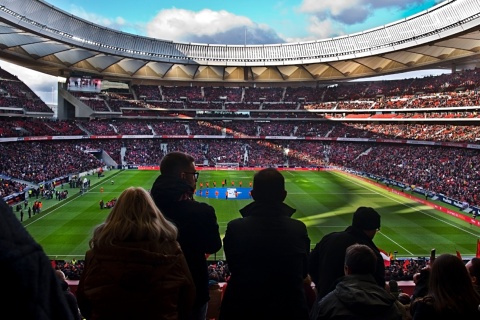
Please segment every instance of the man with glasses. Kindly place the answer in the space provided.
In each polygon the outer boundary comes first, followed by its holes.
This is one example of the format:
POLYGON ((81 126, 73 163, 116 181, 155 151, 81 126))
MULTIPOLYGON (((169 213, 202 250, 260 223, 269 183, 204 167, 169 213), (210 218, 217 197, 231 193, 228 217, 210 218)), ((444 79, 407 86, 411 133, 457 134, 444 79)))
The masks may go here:
POLYGON ((160 174, 155 181, 151 189, 152 198, 165 217, 175 224, 178 229, 178 241, 184 253, 196 287, 196 298, 192 315, 189 319, 194 320, 205 320, 209 298, 208 277, 208 271, 206 259, 206 255, 213 254, 220 250, 222 245, 216 214, 213 207, 205 203, 197 202, 193 197, 199 175, 195 168, 194 158, 186 153, 178 152, 171 152, 164 156, 160 164, 160 174))
POLYGON ((376 234, 380 229, 380 216, 377 211, 370 207, 359 207, 353 215, 352 224, 343 231, 330 233, 324 236, 311 252, 309 259, 309 272, 316 287, 317 293, 317 301, 319 301, 326 295, 335 288, 336 283, 344 274, 344 262, 346 250, 349 246, 357 243, 366 245, 372 249, 377 257, 376 268, 374 275, 375 280, 378 285, 383 288, 385 287, 385 269, 383 259, 373 240, 376 234))

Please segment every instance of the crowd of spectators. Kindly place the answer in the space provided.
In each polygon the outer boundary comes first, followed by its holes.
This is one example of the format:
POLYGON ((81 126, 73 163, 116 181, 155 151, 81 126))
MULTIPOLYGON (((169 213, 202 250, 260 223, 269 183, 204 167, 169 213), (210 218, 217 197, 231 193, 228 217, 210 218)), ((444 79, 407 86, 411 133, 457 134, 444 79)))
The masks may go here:
POLYGON ((0 197, 5 197, 12 194, 19 193, 23 192, 27 186, 27 184, 16 181, 9 179, 4 179, 0 178, 0 197))
MULTIPOLYGON (((38 183, 74 173, 91 170, 102 166, 102 162, 87 151, 94 150, 106 152, 117 164, 156 165, 166 151, 184 151, 194 155, 200 165, 213 166, 217 163, 238 163, 245 167, 270 166, 308 167, 326 165, 347 168, 402 182, 406 185, 414 185, 474 205, 480 205, 478 194, 480 187, 480 158, 476 149, 422 145, 414 145, 371 143, 295 140, 229 139, 169 139, 106 139, 32 142, 18 143, 3 143, 0 168, 0 173, 10 178, 19 179, 33 183, 38 183), (121 149, 125 147, 125 156, 121 158, 121 149)), ((186 125, 181 125, 186 133, 186 125)), ((290 133, 293 128, 286 127, 290 133)), ((265 125, 262 130, 269 129, 265 125)), ((308 130, 308 124, 304 128, 308 130)))
MULTIPOLYGON (((416 79, 374 82, 355 82, 313 87, 216 87, 133 85, 130 90, 110 91, 102 93, 71 92, 94 109, 101 112, 120 111, 137 119, 117 118, 61 121, 36 118, 12 117, 0 117, 0 137, 52 136, 118 136, 123 135, 168 136, 168 139, 108 139, 49 142, 3 143, 1 173, 9 177, 36 183, 58 177, 76 171, 97 167, 102 163, 84 150, 89 148, 105 151, 119 164, 156 165, 163 152, 176 150, 190 152, 201 164, 212 165, 221 162, 231 162, 246 166, 314 166, 329 165, 346 167, 401 181, 409 185, 417 185, 472 204, 479 204, 475 193, 478 186, 478 150, 424 146, 372 144, 323 142, 321 138, 346 138, 390 139, 476 143, 480 134, 480 127, 474 122, 433 122, 421 121, 427 119, 474 119, 479 117, 478 107, 480 101, 477 89, 480 79, 478 68, 446 75, 416 79), (186 136, 238 136, 245 139, 182 139, 186 136), (419 119, 419 122, 381 122, 368 120, 406 118, 419 119), (314 141, 295 139, 263 140, 274 137, 305 137, 320 138, 314 141), (424 163, 426 159, 444 159, 435 163, 424 163), (364 117, 366 121, 347 121, 352 117, 356 119, 364 117), (202 115, 194 110, 207 110, 202 115), (329 112, 308 112, 313 109, 329 112), (330 118, 344 121, 325 121, 330 118), (161 117, 178 119, 167 121, 161 117), (395 111, 383 113, 386 109, 395 111)), ((20 80, 0 68, 0 107, 11 107, 11 101, 20 101, 20 107, 28 111, 41 110, 34 107, 38 99, 20 80)), ((15 190, 2 188, 5 195, 15 190)))
MULTIPOLYGON (((422 256, 417 258, 403 259, 395 259, 391 260, 390 265, 386 267, 385 274, 386 281, 392 280, 403 281, 409 281, 413 280, 413 275, 419 272, 428 265, 428 260, 422 256)), ((52 260, 52 264, 55 269, 62 270, 69 280, 79 280, 84 268, 84 260, 74 260, 70 261, 60 260, 52 260)), ((208 272, 210 280, 216 282, 226 282, 230 275, 230 273, 227 262, 222 260, 209 260, 208 272)))
POLYGON ((0 155, 0 172, 6 176, 37 184, 74 173, 84 172, 101 167, 104 164, 94 156, 81 150, 77 141, 70 141, 56 142, 47 141, 43 142, 31 142, 27 144, 19 143, 2 143, 2 152, 0 155))
POLYGON ((410 186, 414 185, 474 205, 480 205, 478 194, 480 187, 480 158, 477 150, 471 149, 429 146, 389 145, 380 144, 296 141, 243 140, 181 139, 166 139, 162 141, 146 139, 129 139, 125 141, 113 139, 103 139, 90 141, 32 142, 25 144, 3 144, 1 173, 9 177, 37 183, 73 173, 97 168, 103 164, 92 155, 83 151, 90 149, 102 149, 121 164, 120 149, 125 146, 126 150, 123 164, 156 165, 165 151, 188 151, 195 156, 199 163, 213 166, 218 162, 238 163, 243 166, 293 166, 306 167, 328 165, 348 168, 395 180, 410 186), (61 154, 57 150, 66 150, 61 154), (435 163, 428 159, 436 159, 435 163))
POLYGON ((460 142, 477 142, 480 135, 480 126, 470 123, 412 123, 338 122, 326 121, 318 122, 310 120, 242 121, 204 120, 185 120, 170 121, 146 119, 101 119, 65 121, 31 118, 0 118, 0 137, 87 135, 103 136, 120 135, 180 135, 229 135, 254 137, 267 136, 322 137, 397 139, 403 139, 429 141, 460 142))
POLYGON ((47 113, 53 116, 53 110, 46 105, 29 87, 15 76, 0 68, 0 108, 22 108, 25 112, 42 113, 47 113))

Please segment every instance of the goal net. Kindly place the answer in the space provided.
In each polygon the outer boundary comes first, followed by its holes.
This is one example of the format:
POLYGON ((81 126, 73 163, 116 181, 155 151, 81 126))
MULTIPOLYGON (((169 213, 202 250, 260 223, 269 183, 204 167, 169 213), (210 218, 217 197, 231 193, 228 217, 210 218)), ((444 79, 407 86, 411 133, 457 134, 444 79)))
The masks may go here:
POLYGON ((239 163, 216 163, 215 165, 215 169, 218 170, 239 170, 239 163))

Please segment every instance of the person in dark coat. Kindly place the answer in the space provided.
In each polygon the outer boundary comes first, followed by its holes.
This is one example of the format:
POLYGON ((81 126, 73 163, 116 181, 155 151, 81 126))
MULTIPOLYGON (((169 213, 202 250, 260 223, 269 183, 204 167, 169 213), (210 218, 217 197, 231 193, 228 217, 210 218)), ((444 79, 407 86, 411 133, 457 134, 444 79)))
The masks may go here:
POLYGON ((308 319, 308 306, 304 288, 304 280, 307 275, 307 264, 310 247, 310 240, 304 223, 291 217, 296 210, 283 202, 287 195, 284 178, 277 169, 269 168, 255 173, 253 187, 251 193, 254 201, 239 211, 243 217, 232 220, 228 224, 223 242, 225 255, 231 275, 226 287, 221 306, 219 320, 250 319, 300 320, 308 319))
POLYGON ((365 245, 357 244, 349 246, 346 250, 344 272, 345 276, 341 278, 337 284, 335 289, 329 293, 319 302, 313 308, 311 316, 311 320, 343 320, 347 319, 356 320, 402 320, 401 306, 394 296, 378 285, 373 276, 375 272, 377 259, 376 255, 372 249, 365 245))
POLYGON ((180 152, 171 152, 164 156, 160 164, 160 174, 155 181, 151 189, 151 194, 157 206, 168 220, 174 223, 178 229, 178 240, 186 259, 196 287, 196 296, 191 319, 205 320, 209 298, 208 268, 206 256, 215 253, 221 249, 222 245, 215 209, 206 203, 197 202, 193 197, 198 177, 195 167, 194 158, 187 154, 180 152))
POLYGON ((11 209, 4 200, 0 198, 0 284, 4 293, 0 301, 0 307, 4 318, 8 315, 16 319, 57 320, 73 320, 74 316, 70 311, 68 305, 50 262, 40 245, 36 242, 22 225, 11 209))
POLYGON ((83 318, 78 307, 78 305, 76 297, 70 290, 69 284, 67 283, 65 274, 63 271, 59 270, 55 270, 55 273, 59 281, 65 297, 71 311, 74 315, 74 319, 77 320, 82 320, 83 318))
POLYGON ((375 253, 377 257, 377 266, 374 276, 376 283, 383 288, 385 287, 385 269, 383 259, 377 247, 373 242, 373 238, 380 227, 380 216, 372 207, 359 207, 353 215, 352 225, 348 227, 344 231, 331 233, 324 236, 316 245, 310 254, 309 261, 309 272, 316 287, 317 291, 317 301, 319 301, 327 294, 334 289, 338 279, 344 275, 344 262, 346 250, 350 245, 358 243, 369 246, 375 253))

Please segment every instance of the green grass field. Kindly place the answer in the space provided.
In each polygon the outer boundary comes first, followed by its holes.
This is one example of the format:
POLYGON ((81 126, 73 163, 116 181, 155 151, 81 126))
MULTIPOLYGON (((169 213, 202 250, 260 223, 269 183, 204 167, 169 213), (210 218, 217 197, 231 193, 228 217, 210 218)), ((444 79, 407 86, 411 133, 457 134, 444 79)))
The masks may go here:
MULTIPOLYGON (((350 224, 353 212, 360 206, 372 206, 382 215, 382 226, 374 241, 378 247, 388 252, 398 251, 397 257, 428 257, 431 248, 436 248, 437 254, 460 252, 464 258, 475 256, 477 239, 480 238, 480 228, 426 206, 389 192, 363 181, 335 171, 282 171, 285 177, 288 194, 286 203, 297 209, 293 217, 303 221, 307 225, 312 246, 328 233, 345 229, 350 224)), ((115 170, 106 172, 105 177, 88 176, 91 180, 91 188, 86 194, 79 196, 79 189, 70 189, 68 185, 63 186, 70 191, 68 199, 62 201, 54 200, 42 200, 44 207, 42 213, 24 221, 24 225, 30 233, 42 246, 50 259, 83 259, 94 226, 102 222, 108 214, 108 209, 100 210, 98 202, 102 199, 106 202, 119 195, 128 186, 139 186, 150 189, 159 172, 155 171, 127 171, 115 170)), ((239 209, 249 203, 251 199, 242 199, 206 198, 196 196, 197 201, 210 203, 216 210, 222 236, 229 221, 240 216, 239 209)), ((245 188, 253 178, 254 171, 201 171, 199 182, 216 181, 218 186, 223 179, 227 179, 229 186, 231 181, 242 181, 245 188)), ((224 259, 223 250, 210 259, 224 259)))

